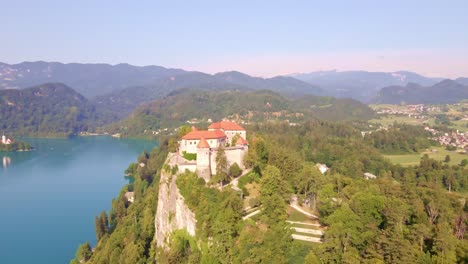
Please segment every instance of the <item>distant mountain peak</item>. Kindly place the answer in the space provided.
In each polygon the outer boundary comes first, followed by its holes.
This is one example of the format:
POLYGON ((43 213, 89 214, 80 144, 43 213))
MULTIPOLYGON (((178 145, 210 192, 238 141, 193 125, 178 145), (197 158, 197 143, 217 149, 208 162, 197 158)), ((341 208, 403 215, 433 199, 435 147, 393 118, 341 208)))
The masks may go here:
POLYGON ((423 86, 413 83, 409 83, 405 86, 390 86, 382 88, 378 95, 374 100, 374 103, 383 103, 398 104, 403 102, 411 104, 416 104, 425 103, 432 104, 455 103, 468 98, 468 86, 465 86, 455 81, 449 79, 445 79, 431 86, 423 86))

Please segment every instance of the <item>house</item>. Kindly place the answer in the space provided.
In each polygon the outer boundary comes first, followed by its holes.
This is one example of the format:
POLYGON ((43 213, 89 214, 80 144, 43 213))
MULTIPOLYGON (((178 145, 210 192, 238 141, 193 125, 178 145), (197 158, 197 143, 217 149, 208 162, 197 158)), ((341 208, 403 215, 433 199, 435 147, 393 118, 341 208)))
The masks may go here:
POLYGON ((376 179, 377 177, 377 176, 371 173, 367 172, 365 173, 364 174, 364 178, 367 180, 372 179, 376 179))
POLYGON ((134 201, 134 192, 126 192, 124 196, 125 196, 125 198, 128 202, 133 203, 134 201))
POLYGON ((316 163, 316 168, 323 174, 329 170, 329 168, 324 164, 322 164, 318 163, 317 165, 316 163))
POLYGON ((183 136, 179 143, 178 156, 183 157, 189 154, 196 154, 195 162, 191 164, 186 160, 182 162, 177 162, 185 168, 195 172, 206 181, 210 180, 212 175, 216 174, 216 159, 219 149, 223 147, 228 166, 237 163, 242 169, 245 168, 243 161, 248 149, 248 143, 246 140, 246 130, 236 123, 228 121, 221 121, 210 125, 207 130, 199 130, 192 126, 192 131, 183 136), (236 134, 238 137, 236 141, 232 142, 236 134))

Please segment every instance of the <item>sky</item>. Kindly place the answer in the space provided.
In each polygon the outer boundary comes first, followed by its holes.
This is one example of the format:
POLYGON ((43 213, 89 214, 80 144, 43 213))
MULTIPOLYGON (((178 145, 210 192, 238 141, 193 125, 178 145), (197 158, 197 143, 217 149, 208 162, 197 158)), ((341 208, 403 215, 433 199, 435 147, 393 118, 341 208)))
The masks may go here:
POLYGON ((12 64, 24 61, 47 61, 93 63, 128 63, 134 65, 153 65, 212 73, 231 70, 237 70, 251 75, 268 77, 293 73, 325 70, 414 71, 428 76, 454 78, 468 75, 468 1, 435 1, 427 0, 361 1, 357 0, 327 1, 262 1, 250 0, 222 1, 189 1, 100 0, 50 1, 0 0, 0 61, 12 64))

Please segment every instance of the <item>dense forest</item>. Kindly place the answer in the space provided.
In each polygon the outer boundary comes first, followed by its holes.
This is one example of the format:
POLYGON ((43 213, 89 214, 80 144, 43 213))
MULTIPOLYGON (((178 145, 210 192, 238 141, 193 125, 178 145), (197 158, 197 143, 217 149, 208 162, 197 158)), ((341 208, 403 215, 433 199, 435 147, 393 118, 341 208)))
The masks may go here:
POLYGON ((106 128, 113 133, 120 133, 125 136, 148 136, 153 131, 177 127, 194 118, 199 121, 214 120, 219 120, 227 116, 247 122, 257 122, 287 120, 292 123, 312 119, 317 117, 322 119, 336 121, 368 120, 374 116, 373 110, 363 104, 351 99, 339 99, 328 97, 306 96, 300 99, 289 99, 278 94, 267 90, 246 92, 238 91, 222 91, 178 90, 170 94, 166 98, 149 103, 137 108, 127 119, 111 125, 106 128))
POLYGON ((393 125, 387 128, 376 131, 366 135, 365 140, 383 153, 386 154, 402 154, 406 153, 419 152, 426 149, 435 144, 430 138, 432 134, 425 130, 423 126, 417 126, 405 124, 395 123, 393 125))
POLYGON ((104 124, 106 120, 112 120, 110 115, 98 114, 93 105, 89 103, 87 99, 69 87, 59 83, 50 83, 21 90, 0 90, 0 118, 2 121, 0 124, 0 129, 4 131, 8 131, 17 135, 40 136, 56 136, 63 137, 78 133, 78 132, 91 130, 100 125, 104 124))
POLYGON ((177 176, 177 183, 186 202, 197 218, 196 238, 181 230, 171 236, 170 251, 159 250, 152 240, 154 236, 154 217, 156 209, 159 180, 159 173, 163 170, 174 174, 178 169, 162 167, 168 151, 174 151, 177 136, 162 140, 159 149, 141 155, 137 162, 147 166, 130 165, 127 171, 135 176, 135 182, 125 187, 113 203, 110 213, 103 212, 96 220, 96 234, 99 241, 93 253, 88 242, 80 246, 73 263, 184 263, 466 263, 468 259, 468 241, 465 236, 468 211, 466 196, 468 188, 468 169, 465 164, 453 166, 424 156, 418 166, 404 167, 392 164, 383 157, 373 142, 362 137, 360 131, 348 124, 310 120, 299 126, 290 126, 284 122, 257 124, 248 127, 250 148, 245 162, 253 171, 245 178, 260 185, 258 202, 263 210, 257 218, 243 221, 242 200, 239 194, 228 188, 211 188, 195 175, 191 173, 183 173, 177 176), (313 208, 320 217, 321 224, 326 227, 323 243, 310 245, 292 239, 289 224, 285 221, 288 217, 287 208, 293 194, 299 195, 301 201, 308 200, 313 201, 313 208), (128 204, 123 196, 126 190, 135 191, 135 203, 128 204), (315 168, 316 162, 326 164, 331 170, 325 174, 319 173, 315 168), (376 179, 367 180, 363 178, 364 171, 377 175, 376 179))

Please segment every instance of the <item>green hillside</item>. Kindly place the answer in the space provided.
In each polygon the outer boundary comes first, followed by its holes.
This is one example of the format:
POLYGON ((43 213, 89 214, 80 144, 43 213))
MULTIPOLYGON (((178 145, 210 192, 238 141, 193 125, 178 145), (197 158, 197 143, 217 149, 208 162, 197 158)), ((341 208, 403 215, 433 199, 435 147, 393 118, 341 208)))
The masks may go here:
POLYGON ((151 134, 152 131, 180 126, 189 120, 196 119, 195 122, 206 122, 210 119, 214 121, 227 117, 247 123, 269 121, 287 121, 295 123, 316 118, 335 121, 367 120, 373 117, 373 110, 366 106, 352 99, 338 99, 327 97, 308 96, 297 100, 286 98, 276 93, 267 90, 257 91, 211 91, 189 90, 179 90, 172 93, 167 97, 141 106, 124 120, 108 127, 111 132, 118 133, 128 136, 139 136, 151 134))
POLYGON ((0 130, 13 133, 17 135, 42 136, 67 136, 82 131, 86 131, 100 124, 100 119, 94 107, 89 103, 87 99, 66 85, 59 83, 49 83, 21 90, 0 90, 0 122, 0 130))

